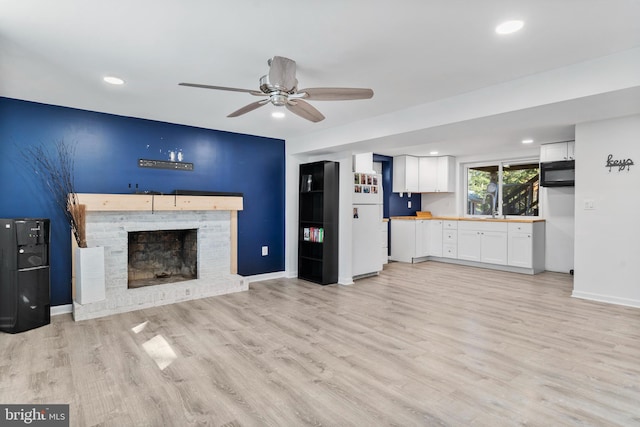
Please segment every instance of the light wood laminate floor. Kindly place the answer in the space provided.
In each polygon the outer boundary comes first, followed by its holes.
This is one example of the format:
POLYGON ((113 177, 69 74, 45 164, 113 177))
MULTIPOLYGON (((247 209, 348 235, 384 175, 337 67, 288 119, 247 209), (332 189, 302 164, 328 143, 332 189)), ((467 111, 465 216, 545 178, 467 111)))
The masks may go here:
POLYGON ((380 276, 357 281, 354 286, 321 286, 293 279, 271 280, 252 284, 248 292, 182 303, 75 323, 68 314, 54 317, 51 325, 18 335, 0 334, 0 403, 69 403, 72 426, 175 426, 204 425, 227 426, 380 425, 469 426, 528 425, 551 426, 576 425, 640 425, 640 310, 570 298, 572 277, 551 272, 530 276, 431 262, 416 264, 389 263, 380 276))

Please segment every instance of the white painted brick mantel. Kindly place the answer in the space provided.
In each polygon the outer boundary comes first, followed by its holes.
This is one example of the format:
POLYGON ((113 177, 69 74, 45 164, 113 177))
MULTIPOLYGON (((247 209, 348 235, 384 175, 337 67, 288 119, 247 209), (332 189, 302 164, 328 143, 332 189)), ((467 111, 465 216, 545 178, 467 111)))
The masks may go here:
POLYGON ((105 300, 83 305, 74 301, 73 314, 76 321, 195 299, 248 290, 248 281, 239 275, 231 273, 231 251, 232 213, 226 210, 198 211, 181 211, 89 211, 86 215, 86 227, 87 243, 89 247, 100 246, 105 247, 105 300), (197 262, 198 278, 193 280, 128 289, 127 282, 128 233, 136 231, 176 230, 180 229, 197 229, 197 262))

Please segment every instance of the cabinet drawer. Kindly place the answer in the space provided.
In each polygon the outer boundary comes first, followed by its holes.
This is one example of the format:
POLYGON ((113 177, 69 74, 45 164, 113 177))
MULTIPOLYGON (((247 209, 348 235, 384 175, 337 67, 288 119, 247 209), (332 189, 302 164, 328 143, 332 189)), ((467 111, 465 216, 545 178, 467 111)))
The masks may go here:
POLYGON ((443 231, 443 244, 456 244, 457 246, 457 230, 453 230, 447 229, 443 231))
POLYGON ((474 220, 472 221, 459 221, 458 229, 461 230, 489 231, 490 232, 508 232, 507 222, 498 222, 487 220, 474 220))
POLYGON ((443 229, 452 230, 457 230, 458 228, 458 221, 450 220, 447 220, 443 221, 443 229))
POLYGON ((508 232, 511 233, 532 233, 533 231, 533 223, 509 223, 508 226, 508 232))
POLYGON ((442 256, 446 258, 457 258, 457 245, 451 244, 444 244, 443 247, 443 251, 442 256))

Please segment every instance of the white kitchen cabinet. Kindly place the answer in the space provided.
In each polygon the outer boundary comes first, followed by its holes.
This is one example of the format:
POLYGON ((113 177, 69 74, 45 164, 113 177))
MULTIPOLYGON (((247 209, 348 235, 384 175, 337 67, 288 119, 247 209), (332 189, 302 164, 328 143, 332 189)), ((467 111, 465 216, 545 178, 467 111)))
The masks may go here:
POLYGON ((416 229, 415 238, 415 248, 414 257, 417 258, 421 257, 425 257, 429 255, 429 221, 425 220, 416 220, 414 221, 416 229))
POLYGON ((477 221, 460 221, 458 225, 458 259, 494 264, 507 265, 507 223, 503 222, 477 221))
POLYGON ((455 158, 451 156, 441 156, 439 157, 423 157, 419 158, 419 190, 421 193, 440 192, 455 192, 455 158))
POLYGON ((391 218, 391 254, 390 259, 394 261, 409 262, 413 262, 413 258, 423 258, 429 256, 429 229, 430 227, 429 220, 397 219, 391 218))
POLYGON ((456 182, 455 177, 455 158, 451 156, 442 156, 438 158, 438 166, 437 185, 436 192, 455 192, 455 186, 456 182))
POLYGON ((391 237, 390 241, 391 245, 390 260, 410 263, 415 253, 415 224, 413 220, 393 219, 390 220, 390 227, 391 237))
POLYGON ((395 156, 393 159, 393 179, 392 192, 397 193, 419 193, 419 158, 417 157, 404 155, 402 156, 395 156))
POLYGON ((458 258, 457 250, 458 240, 458 230, 457 232, 458 225, 458 221, 454 220, 443 220, 442 241, 442 257, 455 259, 458 258))
POLYGON ((567 154, 568 160, 575 160, 575 141, 569 141, 565 144, 567 144, 567 154))
POLYGON ((481 231, 481 254, 480 261, 484 263, 503 265, 507 265, 507 233, 500 231, 481 231))
POLYGON ((478 220, 400 219, 391 219, 391 254, 390 259, 395 261, 410 262, 434 259, 439 261, 478 266, 485 263, 487 267, 532 274, 544 271, 544 247, 545 225, 544 221, 531 222, 478 220))
POLYGON ((508 265, 511 266, 532 269, 536 273, 544 270, 544 254, 545 222, 535 222, 533 223, 509 223, 508 232, 508 265))
POLYGON ((419 157, 419 190, 421 193, 432 192, 436 192, 437 185, 438 169, 438 161, 437 157, 419 157))
POLYGON ((458 238, 457 251, 458 259, 472 261, 480 262, 481 248, 481 239, 479 231, 471 229, 458 229, 458 238))
POLYGON ((428 256, 443 257, 443 220, 430 220, 425 222, 427 223, 428 232, 426 237, 428 242, 428 256))
POLYGON ((540 162, 562 161, 567 160, 575 160, 575 141, 567 141, 565 142, 561 142, 541 145, 540 150, 540 162))
POLYGON ((390 228, 391 234, 391 251, 390 260, 395 261, 406 262, 411 263, 418 253, 422 253, 422 228, 418 227, 417 220, 409 219, 392 219, 390 228))
POLYGON ((508 260, 508 265, 526 268, 532 268, 532 233, 509 233, 508 260))

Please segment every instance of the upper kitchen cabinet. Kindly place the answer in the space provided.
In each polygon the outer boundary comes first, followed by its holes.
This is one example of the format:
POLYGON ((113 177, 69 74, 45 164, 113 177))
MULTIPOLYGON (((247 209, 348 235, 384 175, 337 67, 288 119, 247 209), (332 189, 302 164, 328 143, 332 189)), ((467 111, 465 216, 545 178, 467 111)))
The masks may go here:
POLYGON ((414 156, 402 155, 393 158, 393 179, 392 192, 399 193, 419 193, 419 158, 414 156))
POLYGON ((440 157, 421 157, 419 160, 419 190, 421 193, 442 192, 455 192, 455 158, 451 156, 442 156, 440 157))
POLYGON ((575 141, 567 141, 565 142, 561 142, 541 145, 540 158, 540 162, 549 162, 556 161, 573 160, 575 159, 575 155, 574 151, 575 147, 575 141))

